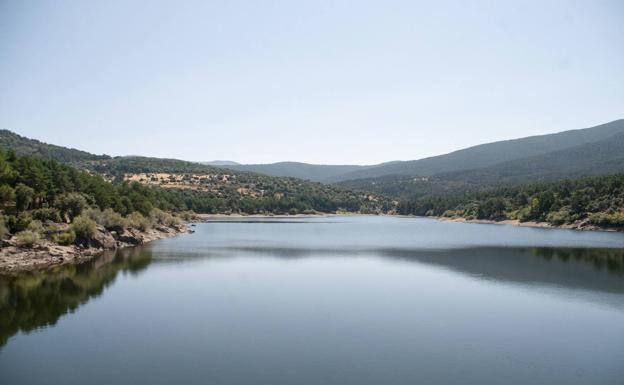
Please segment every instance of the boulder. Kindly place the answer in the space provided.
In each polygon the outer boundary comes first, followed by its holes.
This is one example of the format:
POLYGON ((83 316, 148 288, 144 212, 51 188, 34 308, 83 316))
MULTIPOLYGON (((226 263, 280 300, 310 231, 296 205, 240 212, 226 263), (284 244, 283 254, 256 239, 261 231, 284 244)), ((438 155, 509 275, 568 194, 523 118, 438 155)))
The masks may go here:
POLYGON ((133 245, 138 245, 143 244, 144 240, 142 234, 132 229, 127 228, 122 231, 123 232, 118 233, 117 237, 117 241, 133 245))
POLYGON ((102 227, 98 226, 96 233, 92 239, 90 243, 94 247, 105 249, 116 249, 117 245, 115 238, 107 230, 102 227))

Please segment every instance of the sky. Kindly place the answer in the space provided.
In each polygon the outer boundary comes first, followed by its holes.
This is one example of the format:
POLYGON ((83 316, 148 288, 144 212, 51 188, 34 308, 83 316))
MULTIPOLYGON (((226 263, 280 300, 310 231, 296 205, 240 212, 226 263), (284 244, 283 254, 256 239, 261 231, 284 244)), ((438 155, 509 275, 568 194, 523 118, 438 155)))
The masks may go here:
POLYGON ((417 159, 487 142, 593 126, 624 117, 624 3, 620 1, 316 1, 56 1, 0 0, 0 127, 50 143, 111 155, 143 155, 201 161, 224 159, 247 163, 264 163, 287 160, 324 164, 373 164, 386 161, 417 159))

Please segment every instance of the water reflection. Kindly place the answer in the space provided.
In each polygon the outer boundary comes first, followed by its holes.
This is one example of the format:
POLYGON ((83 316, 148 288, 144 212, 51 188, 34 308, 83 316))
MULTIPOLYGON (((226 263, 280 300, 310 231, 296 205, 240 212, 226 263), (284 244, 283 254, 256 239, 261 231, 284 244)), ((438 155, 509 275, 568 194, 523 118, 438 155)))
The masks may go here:
POLYGON ((53 325, 64 315, 75 311, 78 307, 103 294, 105 288, 111 285, 120 272, 127 272, 131 274, 137 274, 147 268, 152 258, 150 248, 132 248, 104 254, 94 260, 78 265, 64 265, 51 270, 34 272, 11 277, 0 277, 0 347, 4 345, 10 337, 21 331, 27 333, 40 328, 53 325))
POLYGON ((459 273, 483 279, 528 285, 544 285, 611 293, 624 293, 624 249, 578 248, 566 248, 544 247, 539 248, 517 247, 481 247, 441 249, 385 248, 362 249, 342 247, 338 248, 301 248, 274 246, 238 246, 234 247, 215 247, 201 250, 195 249, 173 253, 156 253, 154 258, 160 262, 196 261, 207 258, 233 258, 242 256, 267 257, 290 259, 317 257, 348 257, 369 256, 386 258, 416 263, 422 263, 452 270, 459 273))
POLYGON ((10 337, 21 331, 27 333, 42 327, 53 325, 64 315, 75 311, 78 307, 99 296, 113 283, 120 272, 134 274, 144 271, 151 263, 165 263, 185 261, 197 261, 213 258, 233 258, 245 256, 291 259, 315 257, 380 257, 403 262, 432 265, 481 279, 528 285, 550 285, 564 288, 616 294, 624 293, 624 249, 515 248, 491 247, 452 249, 407 249, 293 248, 261 246, 218 248, 173 253, 153 250, 149 245, 106 254, 93 261, 78 265, 67 265, 51 270, 25 274, 13 277, 0 277, 0 346, 4 346, 10 337))

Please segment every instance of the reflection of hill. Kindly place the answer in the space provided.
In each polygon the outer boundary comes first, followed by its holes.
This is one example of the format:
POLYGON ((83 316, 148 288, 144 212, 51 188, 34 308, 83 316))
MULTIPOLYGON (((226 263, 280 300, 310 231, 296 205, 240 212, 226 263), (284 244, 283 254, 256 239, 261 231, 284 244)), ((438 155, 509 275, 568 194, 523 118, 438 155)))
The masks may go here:
POLYGON ((145 248, 130 248, 106 254, 92 261, 79 265, 64 265, 52 270, 37 272, 11 277, 0 277, 0 346, 4 345, 9 338, 20 331, 28 332, 44 326, 54 325, 62 315, 75 311, 80 305, 87 303, 90 299, 101 295, 106 287, 114 282, 117 275, 121 270, 136 273, 146 268, 151 260, 151 252, 145 248))
POLYGON ((425 251, 401 250, 384 250, 383 255, 390 257, 395 257, 445 267, 464 274, 511 283, 552 285, 572 289, 614 293, 624 293, 624 250, 614 249, 516 248, 475 248, 471 249, 458 249, 425 251))
POLYGON ((481 278, 513 283, 551 285, 574 289, 613 293, 624 293, 624 249, 598 249, 487 247, 452 249, 375 249, 339 248, 335 249, 274 247, 235 247, 233 248, 212 248, 201 253, 177 253, 176 259, 192 259, 204 257, 223 258, 241 256, 247 254, 254 256, 261 255, 282 258, 301 258, 317 256, 345 256, 372 255, 439 266, 461 273, 481 278))

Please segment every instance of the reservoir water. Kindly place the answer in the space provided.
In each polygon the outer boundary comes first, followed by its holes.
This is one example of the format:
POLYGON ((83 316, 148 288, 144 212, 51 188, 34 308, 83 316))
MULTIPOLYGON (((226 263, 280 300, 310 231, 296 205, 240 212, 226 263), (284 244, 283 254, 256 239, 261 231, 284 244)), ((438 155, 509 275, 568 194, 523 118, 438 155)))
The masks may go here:
POLYGON ((587 232, 445 222, 430 219, 356 216, 320 218, 225 220, 196 225, 196 233, 153 242, 145 246, 106 254, 88 263, 0 279, 0 384, 255 384, 355 384, 359 385, 422 384, 624 384, 624 233, 587 232))

